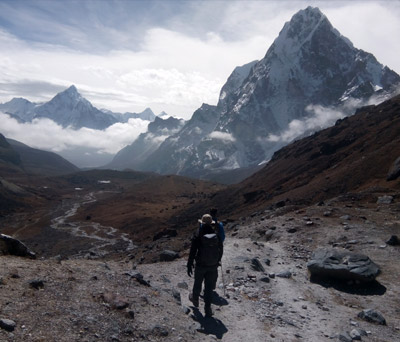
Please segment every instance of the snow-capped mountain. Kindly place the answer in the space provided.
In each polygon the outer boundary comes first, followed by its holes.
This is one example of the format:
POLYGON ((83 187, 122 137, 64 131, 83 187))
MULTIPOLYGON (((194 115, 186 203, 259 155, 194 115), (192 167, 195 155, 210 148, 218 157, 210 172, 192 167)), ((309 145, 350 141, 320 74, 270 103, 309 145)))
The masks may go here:
MULTIPOLYGON (((167 139, 143 164, 141 168, 162 173, 173 173, 201 177, 207 174, 220 171, 252 166, 269 159, 276 150, 289 141, 283 142, 278 139, 271 139, 271 135, 277 136, 286 131, 293 120, 305 121, 313 115, 309 110, 311 105, 323 108, 335 108, 345 112, 347 100, 367 100, 373 95, 389 92, 400 83, 400 76, 385 66, 379 63, 373 55, 354 47, 352 43, 335 29, 324 14, 317 8, 309 7, 298 12, 285 25, 263 59, 235 69, 222 89, 219 102, 217 107, 204 105, 196 112, 179 133, 167 139)), ((343 115, 353 114, 351 110, 343 115)))
POLYGON ((0 105, 0 111, 10 115, 16 119, 21 122, 28 122, 32 120, 34 116, 34 110, 37 105, 23 98, 14 98, 6 103, 0 105))
POLYGON ((128 120, 132 118, 135 119, 139 119, 149 121, 151 122, 155 120, 156 116, 150 108, 146 108, 143 112, 139 113, 133 113, 129 112, 123 113, 115 113, 111 111, 106 110, 102 110, 103 112, 111 115, 116 118, 118 122, 128 122, 128 120))
POLYGON ((77 91, 76 87, 73 85, 64 91, 59 93, 51 100, 35 108, 35 118, 46 117, 65 127, 70 126, 75 129, 85 127, 102 130, 118 121, 110 115, 104 113, 96 108, 77 91))
POLYGON ((164 119, 156 116, 154 121, 149 123, 147 132, 140 134, 139 136, 132 144, 125 147, 116 154, 111 163, 104 168, 121 169, 119 170, 128 169, 141 170, 140 165, 163 143, 165 139, 181 130, 185 122, 184 120, 171 117, 164 119))
POLYGON ((100 110, 95 107, 79 93, 76 87, 73 85, 67 89, 59 93, 48 102, 40 104, 34 103, 22 98, 15 98, 8 102, 0 105, 0 111, 8 114, 21 122, 30 122, 36 118, 48 118, 64 127, 70 127, 77 129, 84 127, 90 128, 98 130, 102 130, 117 122, 125 123, 131 118, 149 121, 154 121, 156 116, 150 108, 146 108, 142 113, 114 113, 108 110, 100 110))

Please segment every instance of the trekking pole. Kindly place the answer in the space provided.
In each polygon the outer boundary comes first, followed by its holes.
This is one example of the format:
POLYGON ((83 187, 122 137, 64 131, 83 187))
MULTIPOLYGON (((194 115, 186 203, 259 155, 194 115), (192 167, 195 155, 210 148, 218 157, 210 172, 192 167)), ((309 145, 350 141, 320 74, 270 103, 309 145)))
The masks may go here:
POLYGON ((221 276, 223 287, 224 296, 226 299, 226 293, 225 286, 224 277, 222 265, 222 261, 220 264, 221 270, 221 276))

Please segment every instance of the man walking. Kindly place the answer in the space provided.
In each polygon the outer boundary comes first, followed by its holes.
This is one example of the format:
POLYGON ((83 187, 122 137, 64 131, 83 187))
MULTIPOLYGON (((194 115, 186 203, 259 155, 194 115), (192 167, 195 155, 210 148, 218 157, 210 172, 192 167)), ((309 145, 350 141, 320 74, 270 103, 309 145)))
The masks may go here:
POLYGON ((212 299, 212 294, 218 275, 217 269, 223 254, 223 246, 222 241, 218 233, 218 229, 210 214, 205 214, 200 221, 200 226, 192 238, 190 252, 187 267, 187 272, 190 278, 192 276, 194 263, 195 261, 194 278, 194 283, 192 292, 189 297, 195 307, 199 307, 199 299, 203 281, 204 281, 204 301, 205 317, 212 317, 211 303, 212 299))

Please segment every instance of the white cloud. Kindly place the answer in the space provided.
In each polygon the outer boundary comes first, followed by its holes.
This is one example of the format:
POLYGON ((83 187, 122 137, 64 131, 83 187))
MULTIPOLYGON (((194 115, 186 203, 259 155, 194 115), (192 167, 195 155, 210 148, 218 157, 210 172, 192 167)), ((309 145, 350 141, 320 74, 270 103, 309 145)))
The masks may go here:
POLYGON ((79 147, 96 149, 97 153, 114 154, 127 145, 131 144, 137 137, 141 133, 147 130, 148 121, 137 119, 131 119, 126 123, 117 123, 102 131, 87 128, 83 128, 76 130, 69 128, 63 128, 50 119, 43 118, 39 119, 35 119, 30 123, 19 123, 8 115, 0 113, 1 128, 0 129, 1 133, 8 138, 14 139, 26 144, 31 147, 47 150, 55 152, 60 152, 79 147))
POLYGON ((316 131, 330 126, 339 119, 343 118, 345 115, 342 111, 335 110, 318 105, 309 105, 306 109, 311 115, 311 116, 302 120, 292 120, 289 124, 288 129, 284 131, 279 135, 271 134, 267 137, 266 142, 279 142, 288 143, 292 141, 296 138, 306 133, 316 131))
POLYGON ((229 142, 235 142, 236 140, 233 136, 232 134, 225 132, 215 131, 208 135, 209 138, 216 139, 229 142))

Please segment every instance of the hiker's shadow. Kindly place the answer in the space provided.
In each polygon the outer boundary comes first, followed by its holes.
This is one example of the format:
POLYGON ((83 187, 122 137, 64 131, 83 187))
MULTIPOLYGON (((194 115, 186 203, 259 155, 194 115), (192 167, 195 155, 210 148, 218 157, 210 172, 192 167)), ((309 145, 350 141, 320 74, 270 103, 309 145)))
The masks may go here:
POLYGON ((201 327, 197 330, 198 332, 203 333, 207 335, 212 335, 216 336, 217 339, 222 339, 223 336, 228 330, 221 320, 217 319, 213 317, 204 317, 201 313, 198 308, 193 308, 193 318, 199 323, 201 327))

